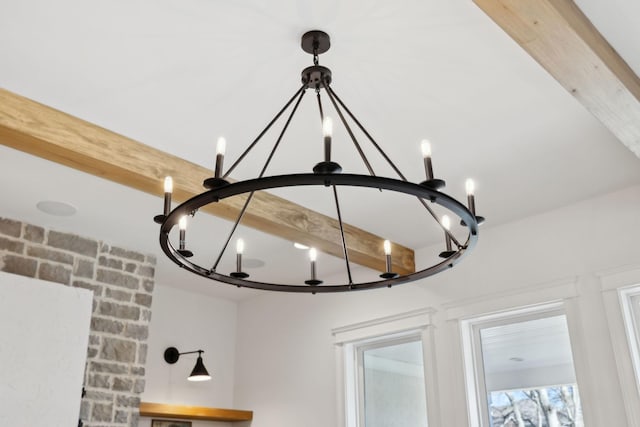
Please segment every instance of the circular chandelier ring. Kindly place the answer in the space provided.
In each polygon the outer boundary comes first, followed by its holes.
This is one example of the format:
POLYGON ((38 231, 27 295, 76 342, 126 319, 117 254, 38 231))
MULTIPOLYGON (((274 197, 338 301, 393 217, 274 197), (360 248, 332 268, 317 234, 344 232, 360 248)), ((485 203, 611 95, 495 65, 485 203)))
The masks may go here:
POLYGON ((162 222, 160 233, 160 244, 163 251, 170 259, 181 267, 206 278, 242 287, 274 291, 309 293, 325 293, 382 288, 410 282, 430 276, 451 268, 464 257, 466 253, 474 247, 478 238, 478 221, 468 208, 447 194, 415 183, 384 177, 354 174, 320 174, 308 173, 271 176, 247 180, 220 186, 198 195, 186 201, 174 209, 162 222), (336 186, 365 187, 402 193, 435 203, 457 215, 469 231, 467 241, 443 261, 424 269, 410 274, 378 281, 335 285, 310 286, 306 285, 291 285, 248 280, 244 278, 227 276, 203 267, 188 260, 170 242, 169 235, 173 227, 177 225, 181 217, 193 214, 205 206, 233 196, 276 188, 314 185, 327 187, 336 186))

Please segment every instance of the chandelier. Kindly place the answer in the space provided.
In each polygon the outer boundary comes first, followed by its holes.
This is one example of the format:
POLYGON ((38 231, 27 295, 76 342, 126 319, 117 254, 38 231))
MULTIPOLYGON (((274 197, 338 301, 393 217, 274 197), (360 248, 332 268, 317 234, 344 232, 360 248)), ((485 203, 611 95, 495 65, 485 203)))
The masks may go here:
POLYGON ((444 181, 433 176, 430 144, 426 141, 421 142, 426 179, 419 183, 410 183, 331 87, 332 74, 330 69, 319 64, 319 55, 330 49, 330 38, 325 32, 315 30, 302 35, 302 49, 313 56, 313 64, 302 71, 302 85, 259 135, 238 158, 227 171, 222 173, 226 140, 220 138, 218 143, 214 175, 203 182, 204 192, 171 209, 172 177, 165 177, 164 212, 153 219, 160 224, 160 244, 164 254, 179 266, 202 277, 237 286, 265 290, 309 293, 350 291, 388 287, 421 279, 451 268, 475 246, 478 236, 478 227, 485 219, 476 215, 473 182, 467 179, 467 206, 441 191, 446 186, 444 181), (253 279, 242 269, 243 241, 238 239, 236 245, 236 271, 220 272, 218 266, 247 210, 255 193, 259 191, 299 186, 325 187, 332 193, 340 231, 340 244, 347 274, 345 284, 323 284, 316 271, 317 253, 315 248, 309 248, 310 271, 308 277, 301 277, 298 284, 272 283, 253 279), (338 193, 340 187, 363 187, 398 193, 415 199, 426 216, 431 217, 444 232, 444 250, 438 254, 438 262, 418 271, 400 275, 392 271, 391 246, 388 240, 384 242, 385 268, 376 281, 358 282, 353 280, 338 193), (311 171, 269 176, 265 173, 307 89, 315 92, 322 128, 324 147, 324 158, 315 165, 311 171), (210 268, 190 261, 194 254, 188 247, 186 239, 187 218, 193 216, 202 208, 237 195, 245 195, 246 199, 226 239, 220 239, 222 249, 210 268), (341 165, 332 158, 332 121, 323 108, 321 93, 325 94, 352 142, 369 174, 355 174, 343 173, 341 165), (264 165, 256 178, 231 182, 228 176, 245 158, 272 126, 293 103, 292 109, 264 165), (351 126, 356 126, 398 177, 392 178, 376 175, 351 126), (468 233, 465 241, 458 240, 450 230, 451 222, 449 215, 438 216, 433 208, 435 204, 457 217, 461 226, 466 227, 468 233), (170 233, 177 225, 180 232, 170 233), (175 234, 179 236, 176 242, 171 239, 175 234))

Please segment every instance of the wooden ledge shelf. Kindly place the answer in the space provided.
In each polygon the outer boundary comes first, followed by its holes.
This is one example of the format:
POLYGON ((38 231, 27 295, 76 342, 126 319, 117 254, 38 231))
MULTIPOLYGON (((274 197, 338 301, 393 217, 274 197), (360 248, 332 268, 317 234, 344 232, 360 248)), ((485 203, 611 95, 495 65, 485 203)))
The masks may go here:
POLYGON ((210 421, 225 421, 230 422, 251 421, 253 417, 253 411, 214 408, 168 404, 141 402, 139 408, 140 416, 149 417, 157 417, 173 419, 201 420, 210 421))

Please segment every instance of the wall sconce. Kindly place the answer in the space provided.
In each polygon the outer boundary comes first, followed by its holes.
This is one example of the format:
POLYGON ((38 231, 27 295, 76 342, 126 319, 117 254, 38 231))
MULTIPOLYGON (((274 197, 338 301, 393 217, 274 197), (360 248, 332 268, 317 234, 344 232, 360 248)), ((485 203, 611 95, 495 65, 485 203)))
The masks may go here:
POLYGON ((178 361, 180 356, 185 354, 189 354, 198 353, 198 357, 195 365, 188 379, 190 381, 207 381, 211 379, 211 377, 208 372, 203 363, 201 355, 204 351, 200 350, 185 352, 180 353, 176 347, 170 347, 165 350, 164 355, 164 360, 169 364, 174 364, 178 361))

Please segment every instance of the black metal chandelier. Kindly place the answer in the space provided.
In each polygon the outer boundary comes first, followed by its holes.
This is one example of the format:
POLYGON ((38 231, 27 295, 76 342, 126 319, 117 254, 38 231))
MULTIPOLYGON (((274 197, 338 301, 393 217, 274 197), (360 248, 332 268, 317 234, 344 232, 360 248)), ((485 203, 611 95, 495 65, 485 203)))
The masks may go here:
POLYGON ((322 31, 309 31, 302 36, 302 49, 313 56, 313 65, 302 70, 302 85, 260 134, 246 149, 227 171, 223 173, 225 140, 219 139, 214 176, 203 181, 204 192, 171 209, 172 177, 165 178, 164 212, 153 219, 160 225, 160 245, 165 254, 179 266, 200 276, 236 286, 266 290, 309 293, 350 291, 388 287, 421 279, 449 269, 462 259, 475 246, 478 236, 478 227, 485 219, 476 215, 473 182, 467 181, 467 206, 441 191, 446 182, 433 176, 430 145, 424 140, 422 147, 426 180, 419 183, 409 182, 369 133, 341 100, 331 87, 332 75, 330 68, 319 65, 318 56, 330 49, 330 37, 322 31), (249 206, 256 191, 297 186, 317 186, 330 188, 333 194, 339 227, 342 251, 347 273, 347 282, 342 284, 324 284, 316 275, 316 249, 309 248, 310 276, 300 279, 299 284, 270 283, 250 279, 250 275, 242 270, 243 240, 237 241, 236 270, 228 273, 218 271, 218 266, 249 206), (359 283, 353 280, 338 196, 338 188, 345 187, 365 187, 399 193, 412 197, 423 207, 426 215, 432 217, 445 234, 445 250, 439 253, 440 260, 429 267, 407 274, 400 275, 392 271, 390 247, 389 241, 385 241, 384 247, 386 270, 380 274, 380 280, 359 283), (314 166, 312 173, 295 173, 283 175, 265 176, 266 171, 307 89, 315 90, 324 139, 324 159, 314 166), (203 207, 237 195, 248 195, 212 267, 205 267, 190 261, 193 254, 187 247, 186 240, 187 219, 203 207), (368 171, 368 175, 343 173, 340 164, 332 160, 332 121, 324 112, 321 94, 323 89, 368 171), (262 169, 256 178, 233 182, 228 181, 229 174, 237 167, 271 127, 292 104, 294 105, 262 169), (377 176, 354 133, 347 117, 362 133, 380 155, 397 174, 397 178, 377 176), (468 229, 466 241, 459 241, 450 230, 451 222, 447 214, 439 218, 432 205, 439 205, 460 219, 460 225, 468 229), (174 226, 179 226, 179 239, 176 246, 169 237, 174 226))

